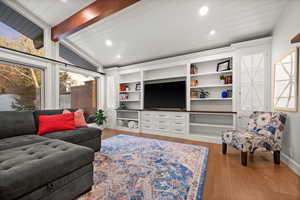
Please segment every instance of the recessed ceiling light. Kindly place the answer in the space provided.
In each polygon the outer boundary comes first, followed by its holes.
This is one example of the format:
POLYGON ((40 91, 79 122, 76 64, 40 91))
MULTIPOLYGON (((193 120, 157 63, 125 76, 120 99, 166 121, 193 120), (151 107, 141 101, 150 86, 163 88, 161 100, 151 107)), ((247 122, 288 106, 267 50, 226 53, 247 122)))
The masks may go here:
POLYGON ((107 46, 112 46, 112 41, 110 40, 106 40, 105 43, 107 46))
POLYGON ((65 3, 69 0, 61 0, 61 2, 65 3))
POLYGON ((215 35, 216 31, 214 30, 212 30, 208 33, 211 35, 215 35))
POLYGON ((209 10, 210 9, 206 6, 202 6, 199 10, 198 12, 200 16, 204 16, 207 15, 207 14, 209 10))
POLYGON ((121 57, 121 55, 119 54, 115 56, 117 57, 115 58, 120 59, 121 57))

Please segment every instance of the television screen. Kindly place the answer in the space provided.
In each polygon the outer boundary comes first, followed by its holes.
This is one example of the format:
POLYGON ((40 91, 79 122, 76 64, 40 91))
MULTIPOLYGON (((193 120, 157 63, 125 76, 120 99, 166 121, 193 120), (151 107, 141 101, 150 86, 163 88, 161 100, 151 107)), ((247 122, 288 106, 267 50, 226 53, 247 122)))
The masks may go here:
POLYGON ((186 82, 184 81, 180 81, 176 82, 161 83, 149 84, 145 84, 144 93, 144 107, 147 108, 174 108, 185 109, 186 107, 186 82))

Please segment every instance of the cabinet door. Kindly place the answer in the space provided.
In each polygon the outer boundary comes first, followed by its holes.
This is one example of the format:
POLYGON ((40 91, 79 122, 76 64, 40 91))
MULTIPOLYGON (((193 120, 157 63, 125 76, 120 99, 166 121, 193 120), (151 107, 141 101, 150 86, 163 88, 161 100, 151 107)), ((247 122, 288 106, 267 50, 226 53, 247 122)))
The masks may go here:
POLYGON ((107 75, 106 78, 106 106, 105 113, 107 117, 106 122, 106 126, 109 128, 116 128, 116 116, 117 114, 115 110, 117 106, 117 102, 118 96, 116 95, 118 89, 116 83, 115 85, 116 80, 116 76, 114 75, 107 75))
POLYGON ((253 111, 264 111, 268 109, 268 100, 267 93, 270 94, 270 92, 267 92, 269 85, 268 81, 270 74, 270 68, 268 58, 267 50, 263 50, 259 51, 249 52, 240 55, 239 60, 239 81, 238 88, 239 92, 238 112, 238 128, 243 129, 247 127, 249 116, 253 111))

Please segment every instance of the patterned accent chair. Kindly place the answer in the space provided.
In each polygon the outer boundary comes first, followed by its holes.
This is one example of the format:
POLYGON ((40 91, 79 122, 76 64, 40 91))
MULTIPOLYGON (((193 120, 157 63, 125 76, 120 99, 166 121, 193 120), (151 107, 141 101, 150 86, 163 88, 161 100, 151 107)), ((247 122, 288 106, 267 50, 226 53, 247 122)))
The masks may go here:
POLYGON ((280 164, 280 154, 282 137, 286 121, 286 115, 282 113, 276 112, 253 112, 250 117, 248 125, 248 130, 244 131, 233 130, 224 132, 222 135, 222 148, 223 154, 227 154, 227 145, 230 145, 234 148, 241 151, 241 161, 242 165, 247 166, 247 152, 253 153, 256 151, 266 151, 273 152, 274 160, 274 164, 280 164))

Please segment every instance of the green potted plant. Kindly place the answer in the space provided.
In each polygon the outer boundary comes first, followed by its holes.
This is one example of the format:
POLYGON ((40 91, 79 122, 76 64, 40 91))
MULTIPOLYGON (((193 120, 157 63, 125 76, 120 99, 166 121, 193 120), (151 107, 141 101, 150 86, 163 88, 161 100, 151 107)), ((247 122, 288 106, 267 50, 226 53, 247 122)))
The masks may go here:
POLYGON ((226 76, 222 75, 220 76, 220 80, 224 82, 225 84, 225 77, 226 76))
POLYGON ((95 114, 95 123, 99 126, 103 128, 103 125, 105 121, 106 123, 106 118, 108 118, 104 115, 104 111, 101 109, 99 109, 95 114))

